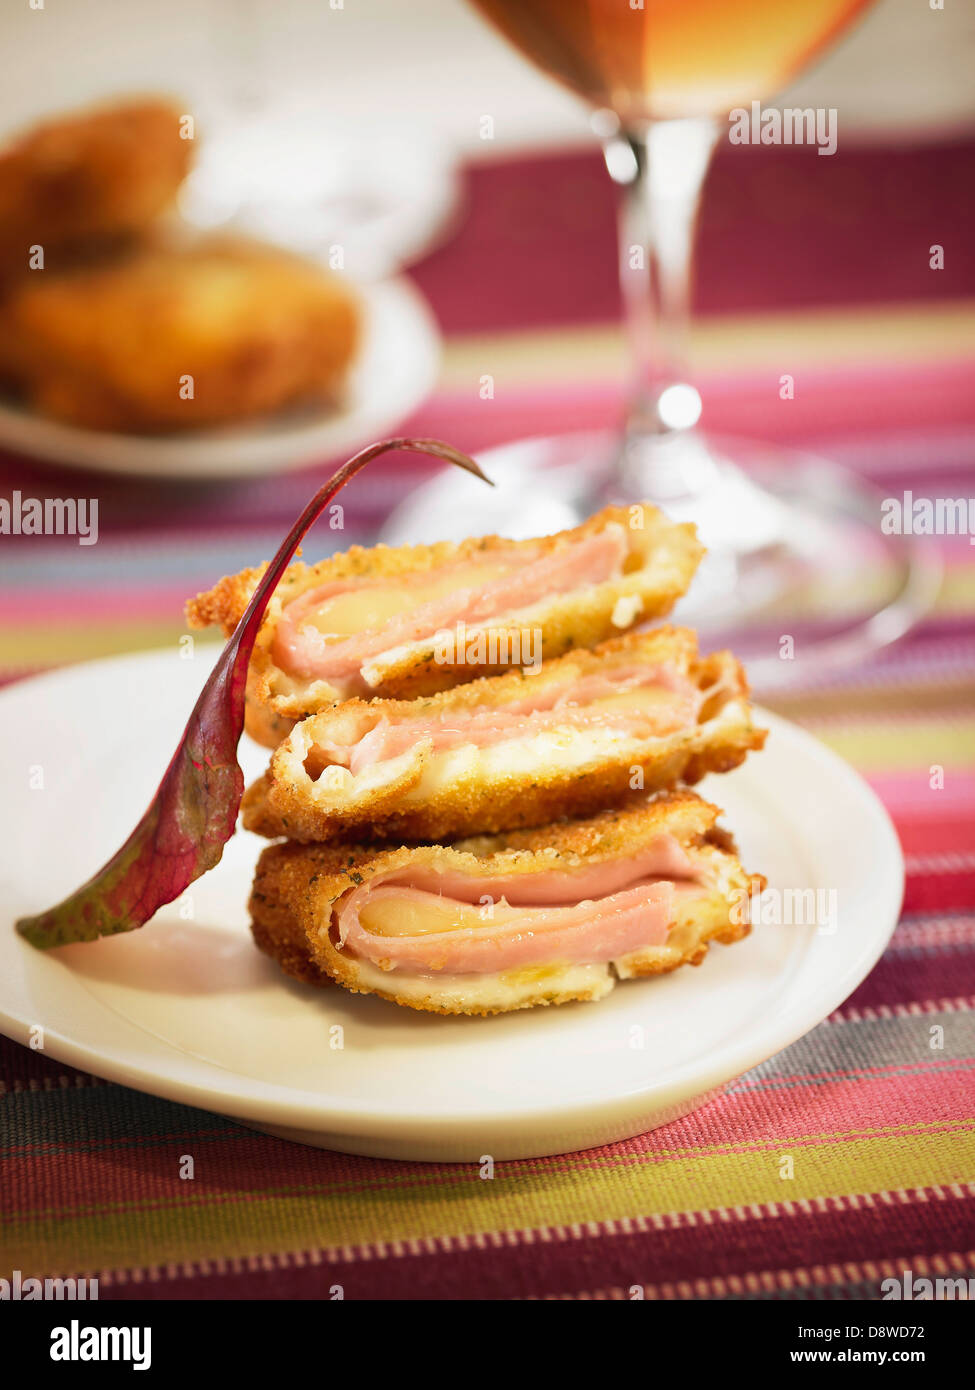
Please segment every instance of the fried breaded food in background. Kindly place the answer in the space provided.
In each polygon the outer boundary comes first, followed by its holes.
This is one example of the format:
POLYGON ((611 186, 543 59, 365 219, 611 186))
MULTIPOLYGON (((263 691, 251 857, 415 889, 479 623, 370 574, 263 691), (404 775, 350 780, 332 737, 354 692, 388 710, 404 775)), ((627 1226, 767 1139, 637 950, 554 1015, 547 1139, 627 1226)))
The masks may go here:
POLYGON ((184 244, 146 246, 113 263, 87 266, 63 274, 35 273, 13 290, 0 310, 0 364, 36 411, 81 426, 115 431, 190 430, 257 417, 297 402, 331 400, 339 393, 359 336, 358 302, 342 283, 313 263, 274 248, 237 238, 211 237, 184 244))
POLYGON ((195 140, 181 137, 182 110, 170 100, 144 97, 46 121, 0 149, 0 279, 16 276, 27 267, 30 246, 43 246, 47 270, 58 268, 58 258, 51 259, 50 252, 95 241, 120 239, 141 232, 171 205, 195 155, 195 140))

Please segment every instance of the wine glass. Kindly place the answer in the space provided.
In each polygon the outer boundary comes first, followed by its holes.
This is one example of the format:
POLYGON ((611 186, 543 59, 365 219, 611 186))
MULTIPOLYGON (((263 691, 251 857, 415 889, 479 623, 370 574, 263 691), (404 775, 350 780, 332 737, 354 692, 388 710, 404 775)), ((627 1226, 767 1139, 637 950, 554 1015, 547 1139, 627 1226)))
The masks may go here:
MULTIPOLYGON (((652 500, 676 519, 694 521, 709 551, 691 591, 676 613, 709 633, 731 633, 762 685, 787 682, 800 667, 782 659, 782 634, 793 639, 788 651, 814 660, 818 669, 859 659, 903 635, 931 605, 941 579, 936 557, 907 538, 881 534, 880 498, 860 480, 819 458, 705 434, 699 423, 703 403, 685 368, 694 227, 708 164, 728 114, 781 87, 865 7, 865 0, 584 0, 474 0, 475 5, 528 57, 591 104, 609 175, 621 187, 620 272, 633 371, 628 414, 623 431, 572 433, 519 441, 482 455, 481 462, 497 485, 493 496, 478 499, 476 528, 519 538, 572 525, 608 501, 652 500), (868 558, 877 576, 868 593, 840 603, 835 579, 852 556, 868 558)), ((470 500, 463 481, 448 473, 419 490, 391 518, 383 538, 395 543, 453 536, 470 500)))

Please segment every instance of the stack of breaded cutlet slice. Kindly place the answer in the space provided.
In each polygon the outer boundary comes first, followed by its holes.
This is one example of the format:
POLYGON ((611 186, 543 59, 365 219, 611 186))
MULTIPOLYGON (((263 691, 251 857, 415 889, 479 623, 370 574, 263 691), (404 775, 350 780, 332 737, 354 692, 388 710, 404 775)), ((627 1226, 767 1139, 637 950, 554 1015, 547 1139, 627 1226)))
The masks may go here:
MULTIPOLYGON (((730 835, 715 823, 720 812, 686 788, 708 772, 726 772, 763 744, 766 733, 753 725, 744 670, 729 652, 700 656, 692 630, 645 624, 668 613, 690 583, 703 551, 691 526, 673 524, 647 504, 603 510, 572 531, 519 543, 488 537, 419 547, 352 549, 313 566, 291 565, 269 604, 247 675, 247 730, 274 751, 267 772, 244 795, 243 824, 275 842, 259 858, 250 905, 254 940, 291 975, 433 1012, 483 1014, 604 996, 620 981, 702 961, 711 941, 737 941, 749 931, 748 901, 764 880, 743 870, 730 835)), ((188 604, 190 623, 235 628, 263 571, 256 568, 226 579, 188 604)))

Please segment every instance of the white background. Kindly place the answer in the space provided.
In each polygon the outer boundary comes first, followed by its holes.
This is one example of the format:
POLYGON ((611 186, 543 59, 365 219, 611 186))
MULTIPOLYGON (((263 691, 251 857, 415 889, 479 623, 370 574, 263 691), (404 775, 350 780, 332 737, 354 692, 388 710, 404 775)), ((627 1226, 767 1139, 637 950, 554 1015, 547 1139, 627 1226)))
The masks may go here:
MULTIPOLYGON (((484 158, 513 147, 589 139, 586 115, 580 104, 521 60, 462 0, 344 0, 340 10, 337 0, 43 0, 43 10, 30 9, 30 0, 4 0, 0 10, 0 131, 108 93, 157 89, 173 91, 207 122, 227 115, 242 88, 278 104, 284 98, 301 108, 321 108, 330 121, 370 129, 391 122, 399 134, 426 130, 453 149, 484 158), (492 143, 479 139, 479 117, 494 115, 497 136, 492 143)), ((944 0, 944 11, 931 10, 929 0, 878 0, 849 37, 791 89, 800 104, 837 106, 844 131, 900 140, 961 133, 975 127, 975 0, 944 0)))

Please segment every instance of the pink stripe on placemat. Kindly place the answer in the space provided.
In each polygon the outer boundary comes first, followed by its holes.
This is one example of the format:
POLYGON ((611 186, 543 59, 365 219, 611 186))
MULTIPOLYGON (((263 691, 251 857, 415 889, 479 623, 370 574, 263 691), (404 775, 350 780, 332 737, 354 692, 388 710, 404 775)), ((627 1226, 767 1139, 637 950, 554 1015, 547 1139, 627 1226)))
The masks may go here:
POLYGON ((932 789, 930 768, 920 767, 908 773, 867 773, 866 779, 878 794, 897 825, 900 837, 907 853, 919 859, 935 852, 944 853, 975 851, 975 772, 964 767, 951 767, 945 776, 943 788, 932 789))
POLYGON ((185 583, 176 583, 170 586, 153 585, 147 588, 121 588, 116 584, 88 587, 67 588, 62 586, 32 589, 16 593, 0 593, 0 625, 16 626, 32 626, 49 622, 67 623, 92 619, 94 615, 119 621, 173 620, 181 621, 188 594, 185 583))
MULTIPOLYGON (((821 437, 834 431, 847 437, 868 436, 875 430, 920 430, 975 423, 971 391, 975 373, 974 361, 952 361, 798 369, 785 358, 777 367, 743 373, 702 374, 698 380, 705 406, 702 424, 712 431, 799 445, 804 437, 821 437), (794 374, 796 398, 782 401, 779 396, 779 371, 794 374)), ((469 450, 476 451, 522 437, 562 431, 596 429, 621 423, 624 409, 623 382, 598 379, 564 385, 536 384, 524 389, 508 388, 495 400, 479 401, 475 379, 468 390, 440 394, 424 408, 413 425, 456 440, 469 450)), ((879 473, 884 468, 881 454, 872 467, 879 473)), ((482 365, 491 371, 489 354, 482 365)), ((418 472, 428 470, 421 462, 418 472)))

